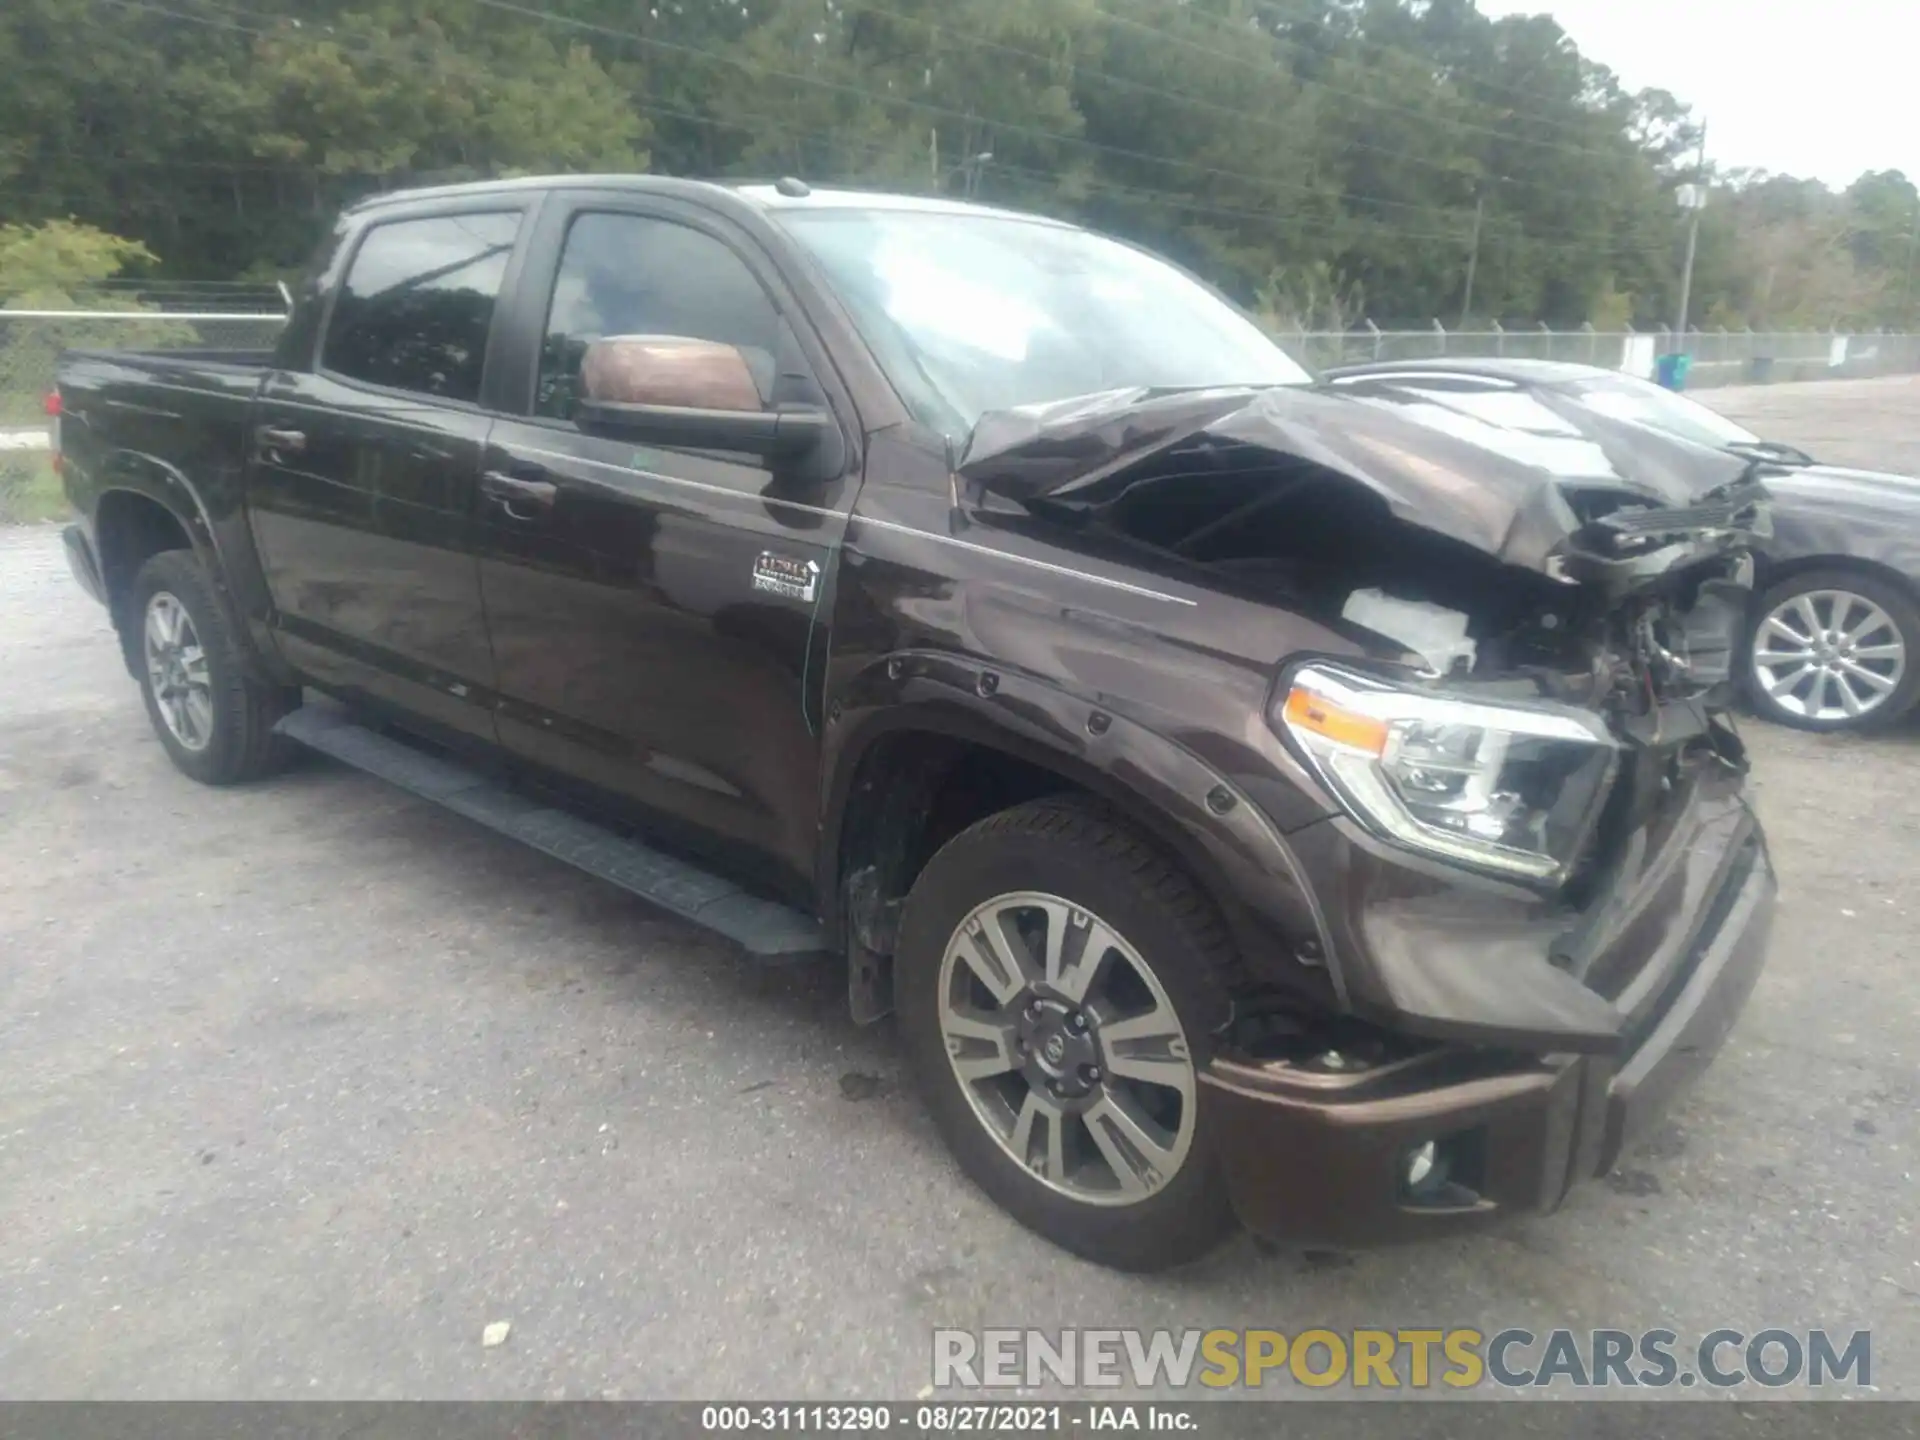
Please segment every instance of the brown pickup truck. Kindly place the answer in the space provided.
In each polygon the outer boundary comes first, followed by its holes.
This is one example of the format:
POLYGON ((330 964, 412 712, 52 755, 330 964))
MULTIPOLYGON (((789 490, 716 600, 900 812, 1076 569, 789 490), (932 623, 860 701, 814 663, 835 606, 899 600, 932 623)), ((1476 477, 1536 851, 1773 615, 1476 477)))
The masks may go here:
POLYGON ((1433 1235, 1559 1204, 1715 1053, 1761 965, 1775 887, 1729 712, 1731 657, 1766 516, 1765 459, 1597 435, 1566 465, 1509 428, 1417 413, 1417 394, 1320 386, 1220 295, 1155 256, 1063 223, 923 199, 628 177, 559 177, 387 195, 348 211, 320 251, 276 352, 69 355, 56 397, 75 574, 109 609, 160 741, 186 774, 216 785, 262 777, 298 742, 359 765, 772 956, 824 953, 845 964, 854 1014, 895 1020, 937 1122, 966 1173, 1024 1223, 1083 1256, 1143 1269, 1197 1256, 1241 1222, 1272 1235, 1340 1242, 1433 1235))

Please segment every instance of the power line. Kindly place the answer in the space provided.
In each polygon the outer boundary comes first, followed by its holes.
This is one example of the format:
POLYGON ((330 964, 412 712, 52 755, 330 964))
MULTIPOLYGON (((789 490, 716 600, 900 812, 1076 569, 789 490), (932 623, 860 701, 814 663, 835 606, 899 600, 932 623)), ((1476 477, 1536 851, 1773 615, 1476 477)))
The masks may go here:
MULTIPOLYGON (((719 51, 619 29, 503 0, 472 0, 476 4, 538 23, 549 23, 616 40, 732 66, 764 77, 784 79, 879 104, 896 104, 951 120, 986 124, 995 129, 1178 170, 1239 181, 1263 189, 1375 204, 1437 215, 1449 213, 1443 208, 1324 190, 1250 172, 1208 166, 1134 150, 1013 121, 985 117, 901 95, 890 95, 864 87, 782 70, 719 51)), ((271 38, 285 38, 282 30, 268 31, 180 12, 146 0, 103 0, 107 3, 271 38)), ((224 5, 223 11, 280 24, 284 18, 224 5)), ((304 38, 320 40, 302 28, 295 32, 304 38)), ((346 44, 339 36, 327 36, 334 44, 346 44)))
MULTIPOLYGON (((644 46, 722 63, 765 77, 784 79, 884 104, 897 104, 952 120, 990 124, 993 128, 1179 170, 1242 181, 1263 189, 1289 189, 1287 182, 1242 172, 1161 157, 1001 119, 993 119, 902 96, 886 95, 862 87, 786 71, 731 55, 606 26, 504 0, 472 0, 476 5, 543 23, 551 23, 608 38, 633 41, 644 46)), ((1454 173, 1462 173, 1434 162, 1418 162, 1454 173)))
MULTIPOLYGON (((1605 150, 1540 139, 1442 115, 1434 115, 1287 70, 1281 71, 1296 83, 1345 97, 1372 107, 1411 116, 1425 124, 1445 125, 1509 142, 1596 158, 1615 159, 1622 158, 1605 150)), ((1092 12, 1098 20, 1113 26, 1144 32, 1159 42, 1183 48, 1266 74, 1274 67, 1250 57, 1218 50, 1173 34, 1160 27, 1097 8, 1092 12)), ((1257 30, 1261 37, 1276 45, 1301 47, 1302 43, 1275 34, 1263 25, 1257 30)), ((1440 162, 1424 162, 1410 156, 1397 157, 1446 169, 1440 162)), ((1395 152, 1353 140, 1358 148, 1395 152)), ((1206 13, 1181 5, 1181 14, 1200 15, 1206 13)), ((1220 18, 1220 29, 1232 23, 1220 18)))
POLYGON ((1222 218, 1255 219, 1274 226, 1326 233, 1339 233, 1368 225, 1402 239, 1459 241, 1465 237, 1451 232, 1422 232, 1381 225, 1362 216, 1350 216, 1338 221, 1322 221, 1303 217, 1278 215, 1274 212, 1213 205, 1171 192, 1136 187, 1087 176, 1075 176, 1064 182, 1060 176, 997 160, 993 163, 992 172, 1011 172, 1055 186, 1082 186, 1096 192, 1151 201, 1164 206, 1222 218))
MULTIPOLYGON (((219 7, 230 13, 267 21, 275 28, 246 25, 168 8, 149 0, 95 0, 99 3, 269 39, 306 41, 311 44, 327 44, 372 58, 376 53, 371 42, 327 33, 316 33, 283 17, 229 6, 219 7)), ((127 167, 165 169, 175 165, 219 171, 268 172, 346 177, 384 178, 432 173, 406 167, 395 169, 335 169, 311 163, 129 161, 114 156, 87 162, 93 168, 127 167)), ((434 47, 424 42, 402 41, 402 46, 422 52, 402 57, 381 53, 376 58, 389 62, 399 57, 425 67, 438 55, 452 55, 464 59, 475 59, 449 44, 434 47)), ((698 123, 737 129, 730 122, 632 98, 625 101, 629 108, 698 123)))
MULTIPOLYGON (((709 127, 765 136, 773 128, 786 135, 826 141, 840 148, 862 149, 872 154, 899 153, 893 142, 863 138, 849 134, 806 129, 766 116, 751 116, 745 121, 736 121, 630 98, 624 102, 630 109, 709 127)), ((207 24, 264 38, 301 40, 313 44, 329 44, 351 54, 374 55, 373 42, 311 32, 303 27, 289 29, 252 27, 173 10, 149 0, 98 0, 106 5, 157 14, 186 23, 207 24)), ((311 163, 261 164, 187 161, 212 172, 232 168, 244 173, 263 171, 333 178, 425 179, 444 175, 448 167, 377 169, 334 169, 311 163)), ((444 42, 437 46, 424 41, 401 42, 413 53, 398 56, 382 53, 377 57, 388 63, 397 58, 425 68, 441 54, 472 58, 444 42)), ((90 168, 110 170, 124 163, 116 156, 88 162, 90 168)), ((278 23, 282 18, 228 6, 226 11, 278 23)), ((138 168, 165 168, 170 162, 126 162, 138 168)), ((36 193, 47 197, 67 193, 42 190, 36 193)))
POLYGON ((894 104, 950 120, 976 124, 988 123, 996 130, 1178 170, 1239 181, 1266 189, 1286 189, 1285 182, 1254 173, 1201 165, 1095 141, 1006 119, 995 119, 900 95, 886 95, 866 88, 768 66, 733 55, 611 27, 503 0, 472 0, 479 6, 543 23, 549 23, 612 39, 627 40, 646 47, 729 65, 762 77, 782 79, 882 104, 894 104))
MULTIPOLYGON (((1286 135, 1292 142, 1299 139, 1299 127, 1205 100, 1196 96, 1124 77, 1076 61, 1071 65, 1075 78, 1091 78, 1170 101, 1198 111, 1226 116, 1241 125, 1251 125, 1286 135)), ((840 8, 901 21, 951 36, 972 47, 1049 63, 1053 61, 1043 53, 950 28, 938 23, 859 0, 846 0, 840 8)), ((1438 213, 1438 207, 1344 192, 1325 192, 1306 187, 1282 185, 1286 188, 1355 202, 1438 213)), ((1353 147, 1386 154, 1463 177, 1466 172, 1437 162, 1429 162, 1365 142, 1351 141, 1353 147)), ((1193 47, 1202 53, 1224 61, 1240 59, 1202 46, 1193 47)), ((1263 67, 1263 73, 1276 75, 1288 73, 1263 67)), ((1301 77, 1288 75, 1289 80, 1301 81, 1301 77)))
MULTIPOLYGON (((1339 221, 1324 221, 1296 216, 1281 217, 1273 211, 1211 204, 1181 193, 1130 186, 1088 177, 1076 177, 1074 183, 1105 193, 1149 200, 1185 211, 1224 218, 1249 219, 1323 233, 1338 233, 1364 223, 1401 238, 1457 241, 1460 237, 1449 232, 1423 232, 1383 226, 1356 216, 1339 221)), ((844 134, 795 127, 773 117, 754 115, 743 121, 731 121, 648 102, 632 101, 633 107, 650 114, 762 136, 774 131, 798 138, 820 140, 836 147, 862 149, 873 155, 900 153, 892 143, 844 134)), ((147 0, 101 0, 107 4, 152 12, 196 24, 201 17, 171 10, 147 0)), ((411 171, 336 172, 309 165, 283 167, 292 173, 406 177, 411 171)), ((1060 177, 1002 161, 996 163, 995 170, 1017 172, 1059 187, 1060 177)), ((289 38, 332 44, 351 51, 356 48, 338 37, 307 33, 304 29, 287 33, 289 38)), ((283 32, 244 27, 250 34, 281 39, 283 32)), ((235 28, 223 22, 220 28, 235 28)))
MULTIPOLYGON (((1255 116, 1187 94, 1146 84, 1074 61, 1072 68, 1076 80, 1089 77, 1162 98, 1205 112, 1227 115, 1238 123, 1256 125, 1298 139, 1298 130, 1282 121, 1255 116)), ((1040 52, 964 32, 862 0, 845 0, 840 8, 913 24, 936 34, 946 34, 970 46, 1051 64, 1054 59, 1040 52)), ((1341 190, 1323 189, 1274 181, 1268 186, 1327 199, 1446 218, 1460 214, 1451 207, 1419 204, 1341 190)), ((1156 38, 1183 44, 1210 57, 1247 65, 1265 73, 1287 74, 1290 79, 1332 90, 1337 89, 1256 61, 1252 61, 1174 37, 1161 30, 1103 12, 1096 12, 1100 19, 1145 30, 1156 38)), ((1350 138, 1341 143, 1457 175, 1464 173, 1455 168, 1350 138)), ((1564 239, 1570 249, 1588 249, 1587 229, 1562 232, 1529 230, 1529 235, 1545 240, 1564 239)), ((1527 139, 1480 126, 1466 127, 1499 138, 1527 139)), ((1510 177, 1496 175, 1485 177, 1497 183, 1516 184, 1510 177)), ((1597 150, 1582 152, 1608 159, 1625 158, 1597 150)), ((1452 124, 1464 123, 1422 114, 1421 118, 1452 124)), ((1368 103, 1375 103, 1368 97, 1355 95, 1368 103)))
MULTIPOLYGON (((652 38, 498 0, 474 0, 479 4, 539 22, 552 22, 619 40, 628 40, 838 91, 881 103, 897 103, 999 128, 1036 133, 1050 139, 1205 173, 1239 177, 1241 172, 1221 171, 1145 155, 1073 137, 974 115, 969 117, 949 109, 815 77, 798 76, 699 47, 652 38)), ((1152 200, 1193 213, 1237 219, 1250 219, 1323 233, 1341 233, 1363 223, 1374 231, 1413 239, 1463 242, 1464 236, 1451 232, 1419 231, 1384 225, 1355 215, 1340 221, 1323 221, 1296 216, 1280 217, 1271 211, 1209 203, 1184 194, 1085 178, 1078 183, 1112 194, 1152 200)), ((176 10, 149 0, 102 0, 111 5, 266 38, 293 38, 371 53, 372 41, 317 33, 299 25, 288 26, 285 18, 230 5, 221 7, 226 13, 268 22, 273 28, 262 28, 176 10)), ((850 136, 820 131, 805 131, 769 117, 756 117, 760 125, 731 122, 648 102, 632 101, 633 108, 693 123, 760 134, 768 127, 845 148, 863 144, 872 153, 894 153, 886 142, 864 142, 850 136)), ((1665 246, 1640 250, 1593 245, 1589 238, 1556 245, 1551 238, 1523 232, 1519 242, 1537 249, 1598 250, 1609 255, 1646 255, 1664 252, 1665 246)), ((1452 211, 1387 201, 1389 205, 1444 217, 1452 211)), ((1058 178, 1003 162, 997 168, 1018 171, 1059 184, 1058 178)), ((430 47, 424 42, 401 42, 417 49, 462 55, 450 46, 430 47)), ((409 172, 332 172, 314 166, 312 174, 404 175, 409 172)), ((1264 189, 1286 188, 1283 182, 1243 176, 1264 189)), ((1331 192, 1312 192, 1328 199, 1364 199, 1331 192)), ((422 55, 419 63, 430 63, 430 56, 422 55)))
POLYGON ((236 32, 259 35, 265 33, 254 28, 215 19, 211 17, 190 14, 149 3, 133 3, 129 0, 106 0, 106 3, 120 4, 127 8, 142 10, 167 16, 185 21, 236 32))
MULTIPOLYGON (((1267 31, 1275 43, 1301 50, 1311 50, 1309 42, 1275 33, 1271 25, 1289 25, 1306 22, 1311 17, 1273 16, 1274 7, 1270 0, 1251 0, 1255 7, 1270 19, 1267 31)), ((1399 56, 1417 62, 1427 69, 1432 67, 1432 58, 1405 47, 1369 37, 1354 36, 1354 43, 1382 54, 1399 56)), ((1476 75, 1468 77, 1471 84, 1480 89, 1532 101, 1539 97, 1515 85, 1476 75)), ((1580 123, 1535 111, 1515 111, 1545 123, 1571 128, 1577 127, 1580 123)), ((1535 18, 1515 16, 1506 18, 1535 18)))
MULTIPOLYGON (((812 85, 886 104, 898 104, 951 119, 986 124, 995 129, 1036 137, 1120 157, 1216 177, 1243 181, 1260 189, 1309 194, 1329 199, 1379 204, 1441 216, 1456 213, 1442 207, 1420 206, 1404 202, 1298 186, 1283 180, 1162 157, 1010 121, 961 112, 927 102, 768 67, 727 54, 605 26, 506 0, 473 0, 478 5, 545 23, 553 23, 600 35, 728 64, 750 72, 812 85)), ((1403 161, 1465 177, 1465 173, 1451 166, 1405 155, 1400 152, 1345 139, 1342 143, 1355 148, 1388 154, 1403 161)), ((1563 237, 1573 249, 1587 248, 1582 232, 1569 232, 1563 237)), ((850 8, 867 8, 896 15, 877 6, 868 6, 864 0, 851 0, 850 8)), ((998 48, 1015 50, 1030 57, 1046 59, 1034 52, 983 42, 998 48)), ((1152 27, 1141 27, 1157 38, 1173 38, 1152 27)), ((1511 177, 1492 176, 1499 183, 1516 183, 1511 177)), ((1219 55, 1205 46, 1194 46, 1208 55, 1219 55)), ((971 39, 960 32, 948 31, 963 39, 971 39)), ((1117 19, 1098 11, 1102 18, 1117 19)), ((1238 112, 1229 112, 1244 121, 1238 112)), ((1138 27, 1139 22, 1124 22, 1138 27)))

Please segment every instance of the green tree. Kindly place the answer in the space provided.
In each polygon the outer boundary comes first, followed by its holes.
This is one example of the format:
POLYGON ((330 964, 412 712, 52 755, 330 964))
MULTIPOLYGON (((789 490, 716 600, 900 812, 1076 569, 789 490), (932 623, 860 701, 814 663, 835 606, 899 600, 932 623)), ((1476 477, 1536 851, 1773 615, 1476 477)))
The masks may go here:
POLYGON ((1420 323, 1459 312, 1479 213, 1473 310, 1512 322, 1670 321, 1685 236, 1675 187, 1703 177, 1714 184, 1695 279, 1696 314, 1727 324, 1920 324, 1912 276, 1920 234, 1920 194, 1896 171, 1865 176, 1844 194, 1784 176, 1698 174, 1700 127, 1684 103, 1666 91, 1629 92, 1546 16, 1490 18, 1464 0, 568 0, 9 0, 0 26, 0 224, 72 219, 145 244, 156 275, 213 279, 282 274, 301 263, 339 205, 373 191, 445 179, 538 171, 647 169, 716 177, 773 176, 978 197, 1092 223, 1164 251, 1245 301, 1348 320, 1357 300, 1379 324, 1420 323))
MULTIPOLYGON (((42 397, 51 386, 59 352, 69 345, 104 342, 98 327, 23 318, 8 320, 6 311, 70 307, 81 288, 118 274, 129 265, 151 263, 154 257, 138 242, 63 219, 32 226, 0 223, 0 427, 30 426, 39 423, 42 397)), ((61 502, 56 479, 42 452, 9 447, 0 451, 0 522, 34 520, 57 514, 61 502)), ((163 325, 140 339, 149 343, 170 338, 163 325)))
POLYGON ((155 264, 155 257, 142 243, 69 220, 53 220, 34 225, 0 225, 0 307, 15 309, 72 305, 75 293, 90 285, 119 275, 130 266, 155 264))

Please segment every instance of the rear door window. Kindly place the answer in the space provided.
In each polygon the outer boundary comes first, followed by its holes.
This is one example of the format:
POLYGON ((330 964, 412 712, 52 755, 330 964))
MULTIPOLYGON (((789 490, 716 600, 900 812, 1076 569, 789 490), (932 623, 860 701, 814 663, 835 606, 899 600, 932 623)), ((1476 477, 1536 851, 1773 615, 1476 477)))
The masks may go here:
POLYGON ((336 299, 322 353, 322 368, 349 379, 452 401, 477 402, 494 312, 522 219, 518 212, 489 212, 400 220, 377 225, 368 230, 336 299))

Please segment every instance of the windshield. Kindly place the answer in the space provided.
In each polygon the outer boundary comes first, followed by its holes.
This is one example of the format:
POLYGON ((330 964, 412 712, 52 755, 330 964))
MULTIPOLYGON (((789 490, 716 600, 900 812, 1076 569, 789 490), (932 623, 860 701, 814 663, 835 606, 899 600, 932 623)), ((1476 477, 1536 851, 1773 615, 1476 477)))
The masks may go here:
POLYGON ((1759 443, 1755 435, 1703 405, 1644 380, 1622 374, 1575 382, 1565 388, 1593 410, 1603 415, 1648 426, 1700 444, 1718 448, 1759 443))
POLYGON ((1199 283, 1165 262, 1093 233, 1018 218, 948 212, 838 209, 786 211, 777 219, 818 260, 906 403, 935 427, 965 434, 983 413, 1125 387, 1309 384, 1312 379, 1250 320, 1199 283))

